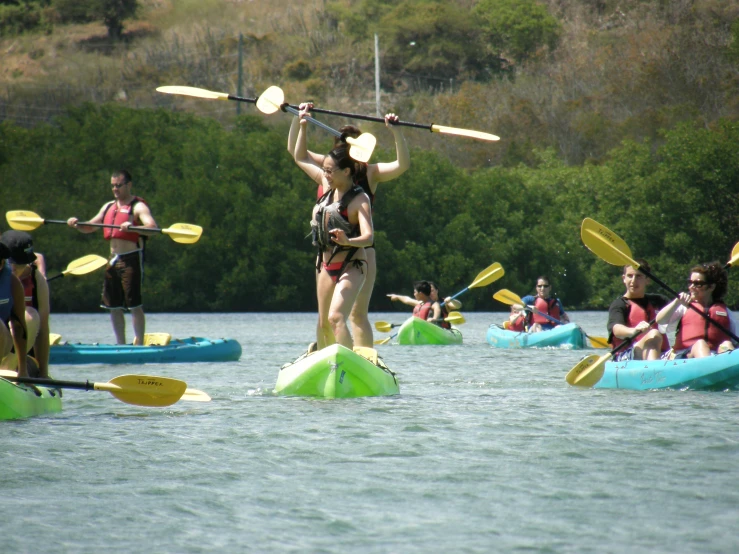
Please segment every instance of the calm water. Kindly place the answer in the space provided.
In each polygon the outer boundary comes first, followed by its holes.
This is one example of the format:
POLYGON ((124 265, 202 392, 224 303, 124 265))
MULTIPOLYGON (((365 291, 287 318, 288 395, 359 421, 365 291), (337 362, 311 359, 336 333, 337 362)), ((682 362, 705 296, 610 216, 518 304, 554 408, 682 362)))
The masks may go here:
MULTIPOLYGON (((0 486, 5 498, 0 528, 0 552, 426 552, 736 552, 739 548, 739 393, 597 391, 569 388, 563 376, 587 351, 531 350, 493 350, 485 342, 485 329, 506 314, 468 313, 463 346, 433 347, 380 346, 380 353, 400 378, 400 397, 332 401, 275 397, 271 393, 280 366, 303 352, 313 333, 313 314, 149 314, 148 331, 168 331, 174 336, 232 337, 240 341, 245 351, 239 363, 129 366, 57 366, 52 373, 61 379, 103 381, 130 372, 181 378, 214 397, 210 404, 181 402, 163 410, 126 405, 104 392, 66 391, 63 414, 0 424, 3 448, 0 486)), ((113 335, 105 315, 54 315, 51 329, 70 341, 109 342, 113 335)), ((570 316, 593 335, 603 335, 606 313, 576 312, 570 316)), ((372 321, 402 322, 402 314, 373 314, 372 321)))

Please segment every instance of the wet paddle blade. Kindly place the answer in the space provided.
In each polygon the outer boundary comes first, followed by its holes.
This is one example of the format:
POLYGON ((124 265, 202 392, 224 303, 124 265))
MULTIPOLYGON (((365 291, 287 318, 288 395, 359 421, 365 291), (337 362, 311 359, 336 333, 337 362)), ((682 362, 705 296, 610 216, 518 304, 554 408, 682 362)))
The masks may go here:
POLYGON ((431 131, 443 134, 448 134, 458 136, 462 136, 487 141, 499 141, 500 137, 492 134, 479 131, 456 128, 438 125, 431 125, 431 131))
POLYGON ((602 378, 604 371, 606 362, 610 360, 613 354, 609 353, 603 356, 591 355, 586 357, 570 370, 566 376, 567 383, 573 386, 588 387, 593 387, 602 378))
POLYGON ((210 402, 211 398, 208 394, 203 391, 196 389, 191 388, 187 388, 182 396, 180 400, 184 401, 201 402, 210 402))
POLYGON ((383 345, 389 343, 393 336, 392 336, 382 339, 376 340, 375 339, 374 344, 379 345, 383 345))
POLYGON ((448 322, 452 324, 459 325, 464 324, 466 321, 464 317, 461 313, 457 312, 452 312, 444 321, 448 322))
POLYGON ((176 223, 170 227, 162 230, 162 233, 169 235, 172 240, 178 243, 187 244, 192 244, 198 242, 203 232, 203 228, 197 225, 184 223, 176 223))
POLYGON ((374 324, 376 330, 380 332, 390 332, 394 325, 384 321, 379 321, 374 324))
POLYGON ((36 229, 44 223, 44 219, 34 212, 23 210, 15 210, 6 212, 6 219, 10 227, 15 230, 24 231, 32 231, 36 229))
POLYGON ((496 262, 478 274, 472 284, 470 284, 468 288, 472 288, 486 286, 503 277, 505 273, 503 268, 500 263, 496 262))
POLYGON ((502 303, 509 305, 523 305, 522 299, 517 295, 511 291, 507 289, 501 289, 493 295, 494 299, 502 303))
POLYGON ((176 403, 183 395, 187 388, 186 382, 170 378, 140 375, 124 375, 115 378, 107 383, 93 383, 94 390, 103 390, 109 392, 119 400, 128 404, 152 407, 164 407, 176 403))
POLYGON ((739 262, 739 242, 737 242, 732 250, 730 260, 726 263, 725 267, 727 268, 732 266, 739 262))
POLYGON ((281 88, 275 86, 271 86, 261 94, 257 100, 256 105, 257 109, 263 113, 269 115, 279 111, 284 103, 284 94, 281 88))
POLYGON ((581 238, 586 247, 599 257, 608 263, 614 265, 631 265, 635 267, 639 267, 637 263, 632 259, 632 255, 629 247, 620 237, 604 226, 589 218, 584 218, 581 228, 581 238))
POLYGON ((608 342, 608 340, 606 337, 602 337, 586 335, 589 340, 590 340, 592 347, 597 348, 611 348, 611 346, 608 342))
POLYGON ((186 86, 161 86, 156 88, 156 91, 168 94, 181 95, 207 99, 213 99, 228 100, 228 93, 221 93, 199 88, 186 86))

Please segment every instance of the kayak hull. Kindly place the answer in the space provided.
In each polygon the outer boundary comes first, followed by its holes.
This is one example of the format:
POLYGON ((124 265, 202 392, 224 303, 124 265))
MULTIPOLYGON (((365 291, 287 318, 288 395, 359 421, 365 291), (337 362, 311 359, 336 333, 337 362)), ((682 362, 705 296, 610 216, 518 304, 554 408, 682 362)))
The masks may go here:
POLYGON ((722 390, 739 388, 739 349, 722 354, 703 358, 647 361, 639 360, 606 363, 603 376, 593 388, 602 388, 640 390, 667 389, 722 390))
POLYGON ((128 344, 124 345, 68 343, 50 346, 49 364, 129 364, 162 363, 215 362, 237 361, 241 357, 242 349, 238 341, 231 339, 211 339, 196 337, 181 339, 172 339, 167 345, 151 345, 145 346, 128 344))
POLYGON ((358 397, 396 395, 400 392, 395 376, 381 361, 376 365, 364 357, 341 345, 335 344, 310 354, 282 367, 279 373, 274 392, 279 395, 302 396, 325 398, 354 398, 358 397))
POLYGON ((463 340, 461 332, 455 326, 450 329, 445 329, 437 325, 414 316, 412 316, 401 325, 397 337, 398 344, 403 345, 451 345, 462 344, 463 340))
POLYGON ((586 343, 585 337, 580 327, 575 322, 557 326, 550 330, 532 333, 509 331, 496 324, 492 324, 488 329, 485 340, 492 346, 498 348, 541 348, 550 347, 576 349, 583 349, 586 343))
POLYGON ((61 390, 42 386, 33 387, 21 384, 17 384, 0 377, 0 420, 9 420, 26 418, 51 413, 62 412, 62 395, 61 390))

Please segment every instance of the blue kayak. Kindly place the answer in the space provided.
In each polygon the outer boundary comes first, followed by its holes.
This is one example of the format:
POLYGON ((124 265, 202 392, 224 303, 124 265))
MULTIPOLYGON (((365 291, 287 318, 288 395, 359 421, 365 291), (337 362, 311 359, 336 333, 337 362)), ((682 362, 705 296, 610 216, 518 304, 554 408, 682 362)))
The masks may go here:
POLYGON ((576 349, 582 349, 586 343, 585 337, 580 327, 575 322, 557 326, 550 330, 533 333, 510 331, 496 324, 492 324, 487 331, 486 340, 492 346, 498 348, 529 348, 536 347, 540 348, 549 347, 576 349))
POLYGON ((644 390, 669 388, 680 389, 709 389, 717 390, 734 389, 739 387, 739 349, 730 352, 698 359, 677 359, 673 360, 606 362, 603 375, 593 388, 602 388, 644 390))
POLYGON ((238 341, 231 339, 212 339, 194 337, 182 339, 173 339, 166 345, 127 345, 69 343, 57 344, 50 347, 49 364, 91 364, 95 363, 108 364, 178 363, 191 362, 216 362, 237 361, 241 357, 242 349, 238 341))

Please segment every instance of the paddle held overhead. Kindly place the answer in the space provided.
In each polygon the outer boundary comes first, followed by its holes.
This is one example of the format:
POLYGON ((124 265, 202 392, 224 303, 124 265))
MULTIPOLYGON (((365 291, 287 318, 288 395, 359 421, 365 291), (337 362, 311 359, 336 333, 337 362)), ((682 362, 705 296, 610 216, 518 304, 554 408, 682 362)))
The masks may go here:
MULTIPOLYGON (((186 86, 163 86, 155 89, 162 93, 182 95, 206 99, 229 100, 251 103, 258 103, 258 98, 248 98, 186 86)), ((485 141, 496 141, 501 140, 498 136, 480 131, 457 128, 433 124, 424 124, 402 121, 398 121, 392 124, 410 127, 425 129, 436 133, 467 137, 485 141)), ((313 112, 375 122, 384 123, 384 118, 353 113, 334 111, 325 109, 313 108, 313 112)), ((298 106, 284 104, 284 94, 278 107, 284 111, 290 108, 296 109, 298 106)), ((275 95, 275 99, 281 98, 275 95)), ((269 87, 277 89, 279 87, 269 87)))
MULTIPOLYGON (((170 227, 162 229, 133 226, 129 227, 129 230, 134 232, 155 233, 161 233, 167 235, 175 242, 183 244, 192 244, 197 242, 201 237, 203 230, 201 226, 185 223, 176 223, 170 227)), ((24 231, 32 231, 44 224, 60 224, 67 225, 67 220, 54 220, 41 218, 38 214, 25 210, 14 210, 6 213, 6 220, 12 229, 24 231)), ((78 225, 83 226, 105 228, 117 228, 119 226, 103 224, 95 224, 79 222, 78 225)))

